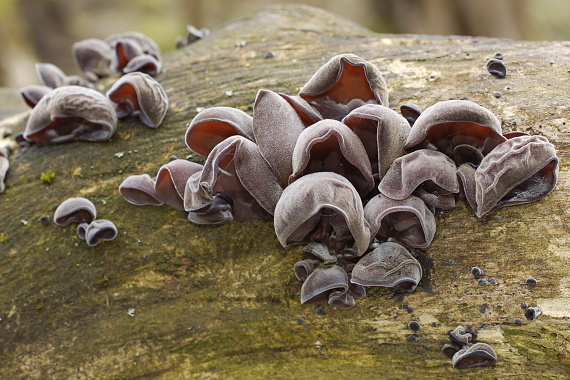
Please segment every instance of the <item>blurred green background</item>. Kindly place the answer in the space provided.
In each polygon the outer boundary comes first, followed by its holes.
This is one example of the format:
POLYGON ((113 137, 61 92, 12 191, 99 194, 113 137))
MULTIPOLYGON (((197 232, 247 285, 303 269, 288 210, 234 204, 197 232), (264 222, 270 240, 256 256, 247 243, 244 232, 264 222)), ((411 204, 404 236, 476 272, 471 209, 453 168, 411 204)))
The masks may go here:
MULTIPOLYGON (((187 23, 202 28, 214 29, 262 6, 285 2, 273 0, 52 0, 0 0, 0 85, 17 88, 26 85, 39 83, 34 68, 34 62, 48 62, 56 64, 68 74, 78 74, 71 55, 71 45, 76 41, 93 37, 102 39, 110 34, 132 30, 139 31, 154 39, 164 52, 174 49, 177 36, 185 35, 187 23)), ((329 10, 377 32, 483 36, 533 40, 570 40, 570 25, 567 20, 570 13, 570 1, 566 0, 306 0, 298 2, 329 10)))

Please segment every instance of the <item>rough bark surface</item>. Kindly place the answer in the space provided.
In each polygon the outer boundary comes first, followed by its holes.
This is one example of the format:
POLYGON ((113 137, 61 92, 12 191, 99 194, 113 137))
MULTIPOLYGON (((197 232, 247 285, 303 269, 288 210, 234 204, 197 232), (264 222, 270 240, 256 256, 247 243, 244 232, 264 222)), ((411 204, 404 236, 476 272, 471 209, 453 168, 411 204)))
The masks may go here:
MULTIPOLYGON (((0 206, 0 378, 122 379, 239 378, 305 379, 326 378, 502 379, 567 378, 570 370, 570 279, 569 142, 570 44, 565 42, 528 42, 480 38, 409 35, 379 35, 325 12, 301 6, 270 7, 212 31, 208 38, 164 56, 164 71, 158 78, 168 93, 171 105, 164 123, 155 131, 132 119, 121 121, 116 136, 107 143, 72 143, 56 146, 35 146, 12 157, 0 206), (299 302, 300 284, 293 275, 293 265, 301 256, 301 247, 281 248, 270 222, 232 223, 221 226, 197 226, 188 222, 184 213, 165 207, 136 207, 123 200, 116 188, 127 175, 149 173, 152 177, 170 155, 190 156, 183 139, 186 126, 200 107, 231 106, 250 112, 257 91, 262 88, 293 94, 334 54, 352 52, 376 64, 387 80, 393 110, 406 103, 426 107, 444 99, 468 99, 489 108, 503 123, 504 130, 523 130, 543 135, 555 144, 560 160, 560 180, 554 191, 539 202, 492 211, 479 220, 464 203, 437 218, 437 232, 423 263, 426 274, 422 285, 401 302, 391 289, 373 289, 348 312, 327 307, 324 316, 299 302), (121 231, 117 239, 91 248, 77 238, 74 228, 40 224, 41 215, 53 215, 55 205, 72 196, 86 196, 96 204, 99 217, 112 220, 121 231), (496 366, 458 371, 441 351, 449 330, 461 323, 479 329, 479 340, 490 344, 499 355, 496 366), (484 62, 496 52, 503 53, 509 73, 501 80, 487 73, 484 62), (470 271, 476 265, 495 278, 497 283, 480 287, 470 271), (543 313, 534 321, 525 320, 521 303, 539 307, 543 313), (421 322, 417 343, 407 342, 409 320, 421 322), (57 175, 50 185, 42 182, 39 175, 51 172, 57 175), (539 280, 534 288, 522 285, 530 275, 539 280), (238 40, 247 44, 236 48, 238 40)), ((17 130, 23 128, 23 113, 3 122, 17 130)), ((110 86, 111 80, 99 84, 101 90, 110 86)))

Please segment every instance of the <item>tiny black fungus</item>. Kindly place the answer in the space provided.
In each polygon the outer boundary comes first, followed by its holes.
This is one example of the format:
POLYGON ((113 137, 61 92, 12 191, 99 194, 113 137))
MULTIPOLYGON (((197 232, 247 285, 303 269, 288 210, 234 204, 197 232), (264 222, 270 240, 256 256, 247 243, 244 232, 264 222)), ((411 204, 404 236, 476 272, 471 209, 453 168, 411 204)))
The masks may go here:
POLYGON ((483 314, 487 312, 489 310, 485 307, 480 307, 479 310, 479 312, 483 314))
POLYGON ((304 324, 305 320, 302 318, 297 318, 296 320, 297 324, 301 325, 304 324))
POLYGON ((267 51, 264 56, 265 59, 272 58, 276 57, 275 56, 275 53, 271 51, 267 51))
POLYGON ((522 303, 521 306, 522 309, 527 309, 528 308, 528 304, 526 303, 522 303))
POLYGON ((497 283, 496 282, 496 279, 493 277, 489 277, 488 279, 488 283, 493 284, 497 283))
POLYGON ((503 60, 504 57, 502 53, 498 52, 494 54, 494 58, 498 60, 503 60))
POLYGON ((457 263, 452 259, 449 259, 444 261, 443 260, 442 264, 447 265, 453 265, 457 263))
POLYGON ((403 293, 399 293, 394 296, 394 300, 399 301, 397 302, 402 302, 405 298, 405 294, 403 293))
POLYGON ((526 279, 526 285, 531 286, 535 286, 537 285, 537 281, 534 277, 530 277, 526 279))
POLYGON ((415 335, 411 334, 406 337, 406 341, 409 342, 416 342, 418 341, 418 337, 415 335))
POLYGON ((471 272, 474 277, 476 277, 476 278, 484 275, 484 271, 480 268, 478 267, 472 267, 471 272))
POLYGON ((517 325, 521 325, 522 323, 523 322, 519 319, 517 318, 516 317, 513 321, 514 324, 517 325))
POLYGON ((437 327, 438 325, 438 323, 437 322, 433 322, 429 325, 432 327, 437 327))
POLYGON ((409 307, 405 310, 409 313, 412 313, 414 310, 414 308, 410 307, 409 307))
POLYGON ((410 321, 408 324, 408 328, 413 331, 416 332, 420 330, 421 328, 421 326, 419 322, 415 321, 410 321))
POLYGON ((490 59, 486 64, 488 72, 500 78, 505 77, 507 73, 507 69, 503 61, 495 59, 490 59))
POLYGON ((499 92, 495 92, 494 95, 496 98, 500 98, 501 97, 501 93, 499 92))
POLYGON ((488 280, 484 278, 480 278, 477 282, 479 286, 485 286, 489 284, 489 281, 488 280))
POLYGON ((40 222, 44 225, 49 225, 51 220, 50 216, 48 215, 42 215, 44 216, 40 217, 40 222))
POLYGON ((538 317, 541 313, 540 309, 537 307, 530 307, 526 309, 525 314, 524 314, 527 320, 533 320, 538 317))
POLYGON ((327 312, 325 307, 323 306, 318 306, 316 309, 316 313, 319 315, 325 315, 326 313, 327 312))

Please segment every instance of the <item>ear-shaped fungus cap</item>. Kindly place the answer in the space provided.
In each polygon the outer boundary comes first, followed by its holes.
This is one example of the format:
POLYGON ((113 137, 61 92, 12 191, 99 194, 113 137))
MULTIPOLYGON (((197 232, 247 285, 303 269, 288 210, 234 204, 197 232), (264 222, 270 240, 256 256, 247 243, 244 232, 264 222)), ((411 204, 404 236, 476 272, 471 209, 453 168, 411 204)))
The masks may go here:
POLYGON ((426 248, 431 242, 435 234, 436 225, 434 216, 421 199, 413 195, 403 200, 392 200, 381 193, 370 200, 364 208, 364 214, 366 219, 370 224, 371 237, 377 236, 385 240, 390 237, 407 246, 417 248, 426 248))
POLYGON ((353 269, 351 282, 365 286, 374 286, 397 287, 407 291, 411 291, 415 289, 422 277, 422 269, 420 264, 410 253, 406 248, 399 244, 394 242, 386 242, 381 244, 371 252, 360 259, 353 269))
POLYGON ((182 159, 176 159, 162 166, 159 170, 154 183, 156 198, 160 201, 169 206, 178 210, 184 211, 184 194, 187 182, 191 175, 202 170, 203 166, 197 163, 182 159))
POLYGON ((60 68, 53 64, 49 63, 36 63, 35 68, 38 76, 47 87, 54 89, 63 85, 66 77, 66 75, 60 68))
POLYGON ((273 172, 261 155, 258 147, 255 143, 240 136, 231 136, 217 145, 208 156, 202 171, 194 174, 187 181, 184 198, 184 206, 186 211, 195 212, 215 212, 203 209, 215 205, 226 211, 230 208, 236 220, 249 221, 270 218, 282 191, 273 172))
POLYGON ((85 240, 89 246, 94 246, 98 244, 101 240, 109 241, 114 239, 118 236, 118 231, 115 225, 111 221, 104 219, 98 219, 100 220, 95 220, 90 223, 85 230, 85 240))
POLYGON ((142 174, 140 175, 131 175, 124 180, 119 187, 119 191, 125 200, 132 204, 140 206, 145 205, 152 205, 159 206, 164 203, 157 199, 155 188, 155 180, 151 178, 148 174, 142 174))
POLYGON ((151 76, 155 76, 161 73, 162 67, 162 63, 157 59, 153 56, 149 54, 142 54, 130 59, 126 66, 122 69, 123 73, 128 73, 139 72, 147 74, 151 76))
POLYGON ((459 192, 459 186, 456 172, 457 170, 454 162, 448 157, 440 152, 427 149, 421 149, 405 155, 396 159, 379 184, 379 189, 381 193, 393 199, 402 200, 408 197, 419 187, 428 192, 439 196, 454 194, 459 192))
MULTIPOLYGON (((476 158, 474 153, 464 148, 464 146, 470 146, 480 153, 479 159, 487 154, 498 145, 506 140, 501 134, 501 124, 494 114, 487 109, 467 100, 450 100, 436 103, 427 109, 418 117, 409 134, 405 147, 406 151, 411 151, 425 148, 439 151, 451 158, 457 157, 456 166, 476 158), (463 157, 463 152, 454 152, 457 146, 459 150, 467 152, 467 157, 463 157)), ((480 162, 473 162, 476 166, 480 162)))
POLYGON ((77 66, 83 73, 87 79, 93 82, 100 78, 106 77, 111 74, 110 65, 113 52, 109 44, 102 40, 94 38, 91 38, 76 42, 72 46, 72 55, 77 66))
POLYGON ((320 305, 328 303, 341 309, 348 309, 354 306, 354 298, 348 294, 349 289, 348 280, 348 275, 344 269, 337 265, 332 265, 317 268, 312 272, 302 285, 301 292, 301 304, 320 305))
POLYGON ((1 154, 1 151, 0 153, 0 193, 2 193, 5 189, 4 179, 9 168, 9 163, 8 158, 1 154))
POLYGON ((300 117, 305 127, 313 124, 323 119, 319 112, 304 99, 299 96, 293 96, 282 93, 277 93, 282 97, 290 104, 300 117))
POLYGON ((199 112, 192 120, 187 129, 185 137, 185 141, 188 148, 201 155, 207 156, 217 144, 229 137, 234 135, 238 135, 254 141, 253 128, 253 117, 238 109, 231 107, 212 107, 199 112))
POLYGON ((497 147, 482 160, 475 173, 477 216, 480 217, 492 209, 505 206, 531 202, 540 199, 551 191, 556 184, 558 175, 558 159, 553 145, 543 136, 524 136, 512 138, 497 147))
POLYGON ((297 112, 286 99, 274 92, 267 90, 260 90, 257 94, 253 110, 253 129, 256 143, 258 144, 262 155, 276 174, 282 188, 286 187, 288 183, 289 177, 292 173, 292 158, 294 147, 299 136, 305 127, 301 118, 297 112))
POLYGON ((129 61, 138 56, 146 54, 151 55, 159 61, 161 60, 159 47, 154 41, 142 33, 136 32, 126 32, 111 35, 105 39, 105 42, 109 44, 113 51, 110 67, 114 72, 121 72, 129 62, 129 61))
POLYGON ((404 146, 410 130, 408 122, 401 116, 386 106, 373 104, 368 104, 357 108, 350 112, 342 121, 346 125, 355 132, 363 144, 371 164, 372 172, 378 182, 384 175, 394 160, 404 154, 404 146))
POLYGON ((283 246, 294 244, 306 244, 312 242, 319 242, 327 245, 330 250, 341 253, 346 251, 356 256, 363 254, 368 247, 370 240, 369 224, 364 220, 362 204, 359 194, 349 181, 336 173, 326 172, 319 172, 304 176, 287 187, 284 191, 275 208, 274 223, 277 236, 283 246))
POLYGON ((65 226, 73 222, 78 223, 90 223, 96 218, 96 209, 94 204, 88 199, 81 197, 76 197, 74 198, 68 198, 57 207, 54 214, 54 222, 58 225, 65 226))
POLYGON ((129 115, 137 116, 148 127, 155 128, 159 126, 167 113, 169 104, 168 97, 159 82, 146 73, 134 72, 125 75, 115 82, 111 89, 107 93, 107 97, 113 102, 117 104, 116 108, 117 116, 122 117, 129 115))
POLYGON ((31 113, 24 132, 24 138, 29 141, 44 143, 61 143, 75 140, 98 141, 105 141, 111 138, 117 128, 117 117, 112 105, 106 97, 95 90, 79 86, 65 86, 54 89, 43 96, 31 113))
POLYGON ((336 55, 321 67, 299 92, 299 96, 317 109, 324 118, 340 120, 355 108, 368 103, 388 105, 388 93, 386 83, 381 73, 375 65, 353 54, 336 55))
POLYGON ((50 87, 41 85, 31 85, 20 88, 19 91, 20 95, 24 101, 29 107, 34 108, 43 96, 52 90, 50 87))
POLYGON ((374 185, 370 164, 365 150, 360 140, 347 126, 340 122, 330 119, 324 119, 306 128, 299 136, 293 152, 292 160, 293 166, 293 172, 289 179, 289 184, 306 174, 318 172, 334 172, 341 175, 350 181, 362 197, 373 189, 374 185))
POLYGON ((497 356, 492 347, 485 343, 479 342, 480 343, 466 345, 452 356, 452 362, 453 368, 460 369, 464 369, 495 365, 497 360, 497 356))

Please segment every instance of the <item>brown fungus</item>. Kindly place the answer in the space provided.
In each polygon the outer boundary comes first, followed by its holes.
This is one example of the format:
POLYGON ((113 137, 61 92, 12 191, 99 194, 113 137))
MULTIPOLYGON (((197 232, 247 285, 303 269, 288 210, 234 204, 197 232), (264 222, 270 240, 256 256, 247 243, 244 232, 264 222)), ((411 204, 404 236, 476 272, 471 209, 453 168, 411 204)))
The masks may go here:
POLYGON ((76 42, 72 46, 72 55, 77 66, 89 81, 93 82, 99 79, 107 76, 111 74, 110 64, 113 52, 109 44, 102 40, 94 38, 91 38, 76 42))
POLYGON ((153 128, 157 128, 161 123, 167 113, 169 104, 167 94, 159 83, 148 74, 137 72, 133 72, 125 75, 115 82, 106 95, 109 100, 116 104, 117 117, 121 118, 130 115, 138 117, 147 126, 153 128))
POLYGON ((91 223, 96 217, 96 209, 94 204, 88 199, 81 197, 76 197, 72 198, 69 198, 62 202, 56 209, 54 215, 54 222, 60 226, 66 226, 72 222, 79 223, 91 223))
POLYGON ((139 175, 132 175, 123 180, 119 187, 119 191, 125 200, 132 204, 140 206, 147 205, 151 205, 158 206, 163 205, 162 201, 158 200, 155 189, 155 179, 153 179, 147 174, 143 174, 139 175))
POLYGON ((554 147, 544 136, 523 136, 511 138, 496 148, 483 159, 474 174, 475 186, 476 216, 481 217, 490 210, 501 207, 536 201, 550 192, 556 184, 558 175, 558 159, 554 147))
POLYGON ((491 346, 485 343, 480 342, 473 344, 467 344, 453 355, 452 360, 453 369, 467 369, 495 365, 497 361, 497 355, 491 346))
POLYGON ((323 118, 340 120, 355 108, 368 103, 388 105, 388 93, 386 83, 382 75, 376 66, 354 54, 341 54, 333 57, 318 70, 299 92, 299 96, 304 99, 319 111, 323 118))
POLYGON ((301 117, 294 108, 285 98, 274 92, 267 90, 260 90, 257 94, 253 109, 253 133, 262 155, 276 174, 282 189, 288 185, 289 178, 293 171, 292 164, 292 157, 294 148, 298 138, 305 127, 301 117))
POLYGON ((184 211, 184 195, 186 183, 190 176, 202 170, 203 166, 197 163, 182 159, 176 159, 164 165, 160 168, 154 182, 156 199, 169 206, 178 210, 184 211))
POLYGON ((341 122, 330 119, 324 119, 306 128, 299 136, 292 155, 293 171, 289 179, 289 184, 306 174, 318 172, 334 172, 341 175, 351 182, 361 196, 368 194, 374 188, 374 182, 369 161, 364 147, 356 134, 341 122))
POLYGON ((434 216, 422 200, 417 197, 412 195, 403 200, 394 200, 382 194, 379 194, 370 200, 364 208, 364 215, 370 226, 371 237, 377 237, 381 240, 386 240, 391 237, 406 246, 417 248, 425 248, 429 246, 435 234, 436 225, 434 216))
POLYGON ((354 267, 352 271, 352 278, 350 282, 364 286, 373 286, 396 287, 406 291, 413 291, 419 283, 422 277, 422 269, 420 264, 410 253, 406 248, 399 244, 394 242, 385 242, 360 259, 354 267))
POLYGON ((110 65, 111 70, 115 72, 122 72, 132 59, 144 55, 150 55, 160 62, 161 60, 160 50, 157 44, 152 39, 141 33, 137 32, 125 32, 111 35, 105 39, 105 42, 109 44, 113 52, 110 65))
POLYGON ((309 259, 306 259, 299 261, 294 264, 294 272, 296 277, 299 281, 304 282, 314 270, 318 265, 319 262, 317 260, 309 259))
MULTIPOLYGON (((472 160, 479 160, 507 139, 501 135, 501 123, 494 114, 485 108, 467 100, 450 100, 436 103, 424 111, 415 122, 406 141, 405 149, 409 152, 420 149, 428 149, 437 150, 455 160, 457 166, 472 160), (480 155, 474 154, 471 149, 464 148, 465 145, 473 147, 480 155), (459 146, 459 152, 453 151, 459 146), (466 150, 466 156, 460 153, 466 150)), ((471 162, 476 165, 480 162, 471 162)))
POLYGON ((437 208, 452 209, 455 203, 453 195, 459 192, 459 186, 454 162, 448 157, 440 152, 427 149, 421 149, 405 155, 396 159, 378 186, 381 193, 393 199, 402 200, 414 193, 427 203, 437 208))
POLYGON ((293 96, 282 93, 277 93, 282 97, 290 104, 300 117, 305 127, 309 126, 323 119, 319 112, 304 99, 299 96, 293 96))
POLYGON ((326 245, 328 249, 336 253, 347 253, 353 256, 361 256, 368 247, 370 240, 369 226, 365 219, 360 196, 352 184, 345 178, 335 173, 327 172, 319 172, 306 175, 294 182, 285 189, 275 208, 274 221, 275 230, 280 243, 284 246, 295 244, 305 244, 316 242, 326 245))
POLYGON ((104 219, 100 219, 98 220, 94 220, 89 224, 85 230, 85 240, 89 246, 96 246, 101 240, 108 241, 113 240, 118 236, 118 231, 114 223, 108 220, 104 219))
MULTIPOLYGON (((274 212, 277 201, 281 195, 282 191, 273 172, 261 155, 258 146, 251 141, 241 136, 231 136, 214 147, 206 160, 203 170, 192 175, 187 182, 184 197, 184 206, 186 211, 216 213, 211 207, 219 207, 225 211, 231 210, 234 219, 245 221, 264 219, 269 219, 274 212)), ((227 212, 221 212, 225 219, 219 222, 226 222, 227 212)))
POLYGON ((357 135, 363 144, 370 162, 372 171, 376 184, 380 181, 394 160, 404 154, 404 146, 407 138, 410 131, 410 127, 404 118, 386 106, 374 104, 367 104, 353 110, 341 121, 346 125, 357 135))
POLYGON ((341 309, 348 309, 353 307, 355 303, 354 299, 349 293, 348 275, 344 269, 337 265, 329 265, 316 268, 308 277, 304 282, 301 288, 301 304, 318 305, 329 304, 341 309))
POLYGON ((36 71, 39 77, 46 86, 54 89, 63 86, 74 85, 86 87, 90 87, 90 84, 80 77, 75 75, 67 76, 60 68, 53 64, 49 63, 36 63, 35 65, 36 71))
POLYGON ((122 71, 126 74, 129 73, 139 72, 147 74, 151 76, 155 76, 159 74, 162 70, 162 63, 157 59, 153 56, 149 54, 142 54, 131 59, 125 66, 122 71))
POLYGON ((203 156, 207 156, 217 144, 229 137, 235 135, 242 136, 250 140, 254 141, 253 128, 253 117, 238 109, 230 107, 211 107, 200 112, 196 115, 188 126, 185 136, 186 146, 193 151, 203 156))
POLYGON ((410 126, 414 126, 413 125, 419 116, 421 115, 422 111, 420 107, 415 105, 403 105, 401 106, 400 107, 400 111, 402 115, 408 122, 410 126))
POLYGON ((29 85, 19 89, 19 93, 23 100, 30 108, 34 108, 44 95, 51 91, 53 89, 47 86, 41 85, 29 85))
POLYGON ((96 141, 107 141, 113 136, 117 127, 117 117, 112 105, 106 97, 93 89, 77 86, 65 86, 54 89, 43 96, 31 113, 24 132, 24 139, 40 143, 60 143, 77 140, 96 141))

